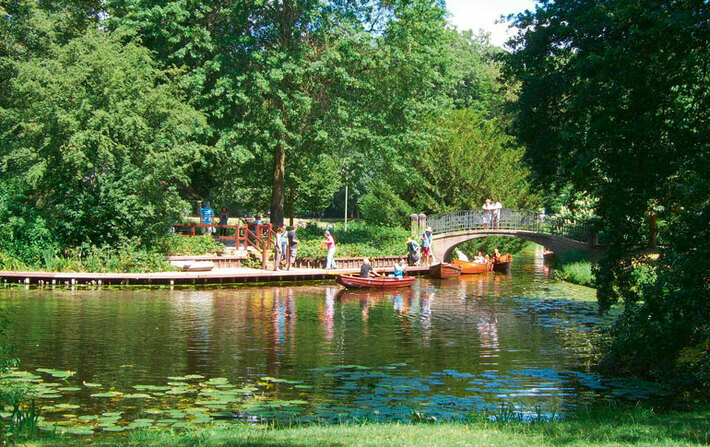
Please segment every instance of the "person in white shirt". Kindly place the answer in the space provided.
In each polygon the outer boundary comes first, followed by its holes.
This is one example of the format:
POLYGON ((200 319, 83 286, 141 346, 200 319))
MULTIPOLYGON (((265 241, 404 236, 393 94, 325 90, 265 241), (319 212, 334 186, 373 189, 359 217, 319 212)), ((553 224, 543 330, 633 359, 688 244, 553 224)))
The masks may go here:
POLYGON ((503 207, 502 203, 497 199, 496 199, 492 206, 493 212, 493 219, 495 226, 495 228, 499 228, 500 222, 501 211, 503 207))
POLYGON ((485 203, 482 208, 483 210, 483 230, 488 229, 488 227, 491 221, 493 206, 490 199, 486 199, 485 203))

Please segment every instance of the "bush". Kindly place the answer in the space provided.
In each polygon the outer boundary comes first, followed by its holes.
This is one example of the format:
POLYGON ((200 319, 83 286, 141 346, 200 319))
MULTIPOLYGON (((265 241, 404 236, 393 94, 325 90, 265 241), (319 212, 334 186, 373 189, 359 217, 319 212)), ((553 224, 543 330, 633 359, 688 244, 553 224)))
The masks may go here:
POLYGON ((177 255, 201 255, 210 253, 214 253, 225 248, 223 244, 208 235, 188 237, 172 234, 162 238, 156 242, 155 246, 158 252, 168 256, 177 255))
POLYGON ((367 194, 362 197, 359 204, 359 210, 365 221, 370 224, 392 227, 402 227, 408 225, 409 217, 413 212, 412 207, 394 193, 387 186, 377 188, 373 188, 373 192, 367 194))
MULTIPOLYGON (((336 242, 337 248, 336 257, 370 257, 381 256, 406 255, 406 240, 410 236, 409 231, 403 228, 378 226, 363 222, 353 222, 348 224, 348 231, 344 232, 344 225, 340 223, 333 224, 331 232, 336 242)), ((319 250, 320 243, 323 239, 324 228, 315 224, 310 224, 298 230, 299 240, 298 257, 324 257, 326 253, 325 249, 319 250)))

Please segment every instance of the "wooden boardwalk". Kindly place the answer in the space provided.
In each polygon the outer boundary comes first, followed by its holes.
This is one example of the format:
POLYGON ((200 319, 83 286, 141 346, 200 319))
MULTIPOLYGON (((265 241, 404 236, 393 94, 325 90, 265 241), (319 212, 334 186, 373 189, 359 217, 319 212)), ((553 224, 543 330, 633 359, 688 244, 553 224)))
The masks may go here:
MULTIPOLYGON (((254 283, 325 280, 334 279, 336 275, 347 273, 357 273, 360 269, 343 269, 333 270, 298 268, 294 268, 289 271, 282 270, 278 271, 243 268, 223 268, 205 272, 173 272, 151 273, 65 273, 0 271, 0 279, 3 284, 13 284, 47 286, 89 286, 116 285, 120 286, 147 285, 167 286, 178 285, 194 285, 254 283)), ((428 267, 409 267, 406 272, 411 275, 420 275, 428 273, 428 267)), ((379 269, 380 271, 391 272, 391 269, 379 269)))

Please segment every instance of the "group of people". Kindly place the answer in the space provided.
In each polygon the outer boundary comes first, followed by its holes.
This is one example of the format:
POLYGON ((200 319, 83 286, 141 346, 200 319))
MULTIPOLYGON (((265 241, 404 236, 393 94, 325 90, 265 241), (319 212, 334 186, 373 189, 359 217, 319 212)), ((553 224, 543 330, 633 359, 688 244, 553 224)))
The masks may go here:
POLYGON ((489 226, 492 228, 498 228, 500 223, 501 211, 503 207, 502 203, 497 199, 493 201, 490 199, 486 199, 484 204, 482 208, 483 210, 483 228, 488 230, 489 226))
POLYGON ((274 247, 275 261, 273 270, 278 272, 282 267, 282 263, 286 262, 286 270, 290 270, 291 265, 295 263, 299 241, 297 235, 298 225, 295 223, 290 231, 286 231, 286 226, 282 225, 276 228, 276 239, 274 247))
MULTIPOLYGON (((364 278, 373 277, 381 277, 385 275, 377 271, 371 264, 369 258, 364 258, 362 264, 360 268, 360 277, 364 278)), ((393 269, 393 273, 388 275, 388 277, 398 278, 402 279, 404 277, 404 273, 407 267, 407 265, 403 257, 394 263, 393 269)))
POLYGON ((432 249, 432 237, 433 233, 431 227, 427 227, 420 237, 418 242, 411 238, 407 238, 408 262, 409 265, 418 265, 421 263, 428 265, 434 264, 435 260, 432 249))
MULTIPOLYGON (((210 205, 210 201, 206 201, 204 206, 200 209, 200 223, 207 226, 203 227, 203 233, 212 234, 216 232, 215 226, 210 226, 214 224, 215 213, 210 205)), ((228 236, 228 229, 229 213, 226 207, 221 207, 219 214, 219 220, 217 225, 219 226, 219 236, 228 236)), ((262 224, 261 217, 262 216, 256 215, 249 224, 250 228, 253 232, 256 232, 257 225, 262 224)))

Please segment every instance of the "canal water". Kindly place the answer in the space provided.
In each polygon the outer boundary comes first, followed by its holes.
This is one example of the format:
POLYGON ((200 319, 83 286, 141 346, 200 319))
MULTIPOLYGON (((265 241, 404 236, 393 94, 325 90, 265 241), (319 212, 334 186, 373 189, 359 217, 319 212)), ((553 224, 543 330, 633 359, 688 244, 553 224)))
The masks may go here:
POLYGON ((554 280, 539 251, 517 255, 510 272, 466 276, 455 280, 418 279, 411 289, 392 291, 348 291, 330 282, 297 285, 186 289, 116 290, 7 289, 0 291, 0 310, 11 318, 10 338, 18 347, 22 367, 11 375, 13 382, 30 385, 42 410, 44 427, 60 426, 74 433, 97 433, 158 425, 178 428, 205 423, 243 421, 403 421, 461 419, 482 411, 492 416, 506 408, 527 415, 563 414, 586 400, 641 397, 648 390, 640 383, 598 376, 590 371, 590 341, 608 321, 598 314, 593 290, 554 280))

